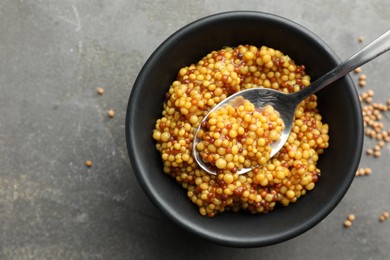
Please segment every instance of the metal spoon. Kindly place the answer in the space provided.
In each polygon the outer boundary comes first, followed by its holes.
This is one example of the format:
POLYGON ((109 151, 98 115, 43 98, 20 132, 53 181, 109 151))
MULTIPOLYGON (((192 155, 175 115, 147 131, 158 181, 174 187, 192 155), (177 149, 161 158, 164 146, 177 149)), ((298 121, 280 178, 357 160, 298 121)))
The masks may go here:
MULTIPOLYGON (((386 52, 390 49, 390 30, 389 30, 371 43, 318 79, 305 88, 295 93, 287 94, 272 89, 264 88, 256 88, 240 91, 230 96, 216 105, 203 119, 198 128, 194 136, 193 145, 193 154, 196 161, 200 167, 208 173, 216 175, 217 168, 210 165, 202 160, 196 147, 200 140, 197 136, 198 132, 202 127, 202 123, 207 120, 210 113, 220 108, 224 105, 230 102, 237 97, 241 96, 254 104, 256 108, 260 108, 269 105, 279 112, 280 116, 284 123, 285 127, 279 140, 271 143, 271 152, 270 157, 274 156, 284 145, 291 131, 294 119, 295 110, 301 101, 337 80, 358 67, 386 52)), ((242 168, 237 174, 243 174, 252 170, 252 168, 242 168)))

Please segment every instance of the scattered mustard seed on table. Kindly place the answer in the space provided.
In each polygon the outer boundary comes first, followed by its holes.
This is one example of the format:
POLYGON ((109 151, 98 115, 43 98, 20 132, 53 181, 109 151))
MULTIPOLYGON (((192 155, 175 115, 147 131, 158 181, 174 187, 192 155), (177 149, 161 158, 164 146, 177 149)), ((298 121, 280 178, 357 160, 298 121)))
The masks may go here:
MULTIPOLYGON (((371 89, 367 91, 360 94, 359 97, 362 107, 362 111, 365 135, 371 139, 376 139, 377 143, 374 147, 366 150, 366 155, 372 155, 376 158, 381 157, 381 149, 385 147, 386 143, 390 142, 390 134, 389 129, 385 129, 384 119, 387 118, 386 112, 390 110, 390 103, 388 99, 385 103, 372 102, 375 92, 371 89)), ((360 75, 359 79, 364 80, 366 79, 366 75, 360 75)))
POLYGON ((356 176, 364 176, 371 175, 372 173, 372 169, 370 168, 359 168, 356 172, 356 176))
POLYGON ((99 95, 103 95, 104 93, 104 89, 100 87, 97 88, 97 92, 99 95))
POLYGON ((115 111, 111 109, 107 111, 107 113, 108 117, 113 118, 115 115, 115 111))
POLYGON ((344 227, 347 228, 351 227, 352 225, 352 221, 351 221, 347 219, 343 222, 344 227))
POLYGON ((349 214, 343 223, 344 227, 347 228, 351 227, 356 218, 357 217, 353 214, 349 214))
POLYGON ((381 156, 381 152, 379 151, 375 151, 374 153, 374 157, 379 158, 381 156))
POLYGON ((359 80, 366 80, 367 78, 368 77, 364 74, 362 74, 359 76, 359 80))
POLYGON ((86 160, 85 162, 85 166, 90 167, 92 166, 92 161, 90 160, 86 160))
MULTIPOLYGON (((381 151, 386 145, 386 143, 390 142, 390 129, 385 129, 384 119, 387 118, 386 112, 390 110, 390 98, 381 103, 373 102, 374 90, 370 89, 360 94, 359 99, 362 106, 362 110, 365 136, 378 142, 371 148, 366 149, 366 155, 378 158, 381 156, 381 151)), ((361 74, 363 68, 359 67, 354 70, 354 74, 358 74, 357 81, 358 85, 362 88, 366 86, 367 75, 361 74)), ((372 174, 372 168, 359 168, 356 172, 356 176, 366 176, 372 174)), ((356 217, 352 213, 343 221, 343 226, 347 228, 351 227, 356 217)), ((379 216, 379 222, 385 222, 389 217, 389 212, 385 211, 379 216)), ((364 42, 364 37, 359 37, 359 42, 364 42)))
POLYGON ((379 219, 382 223, 383 222, 386 221, 389 217, 389 212, 385 211, 386 212, 383 212, 379 219))
POLYGON ((348 215, 347 219, 352 222, 356 219, 356 216, 353 214, 349 214, 351 215, 348 215))

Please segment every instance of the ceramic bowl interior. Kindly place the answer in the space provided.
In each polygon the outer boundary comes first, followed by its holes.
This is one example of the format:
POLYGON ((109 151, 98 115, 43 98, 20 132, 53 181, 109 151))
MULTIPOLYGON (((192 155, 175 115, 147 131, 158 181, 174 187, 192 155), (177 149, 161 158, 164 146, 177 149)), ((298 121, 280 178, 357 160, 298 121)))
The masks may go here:
POLYGON ((186 197, 186 191, 171 178, 164 174, 161 158, 155 147, 155 142, 152 138, 152 132, 157 118, 161 117, 162 107, 167 90, 175 79, 180 68, 195 63, 208 53, 226 46, 236 46, 240 44, 265 45, 279 50, 288 55, 298 64, 304 64, 307 72, 314 80, 328 71, 340 62, 335 53, 320 39, 310 31, 292 21, 266 13, 240 11, 217 14, 196 21, 182 28, 163 42, 147 61, 138 76, 132 90, 128 105, 126 121, 126 137, 128 150, 134 173, 143 189, 156 206, 173 221, 187 230, 206 239, 225 246, 244 247, 253 247, 269 245, 290 239, 308 230, 325 218, 337 205, 348 189, 354 177, 361 155, 363 140, 363 130, 360 104, 355 86, 349 76, 344 77, 319 92, 319 108, 325 122, 330 125, 330 146, 320 158, 318 163, 322 175, 315 189, 302 197, 295 203, 287 207, 278 207, 269 214, 253 215, 246 213, 222 213, 213 218, 203 217, 198 212, 198 208, 186 197))

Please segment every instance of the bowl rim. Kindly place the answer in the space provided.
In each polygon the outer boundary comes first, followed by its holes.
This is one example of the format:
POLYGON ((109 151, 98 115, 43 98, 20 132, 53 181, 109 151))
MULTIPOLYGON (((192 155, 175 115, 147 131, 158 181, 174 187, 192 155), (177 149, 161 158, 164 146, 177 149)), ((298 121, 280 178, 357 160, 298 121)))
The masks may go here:
MULTIPOLYGON (((278 22, 285 23, 298 29, 318 43, 331 55, 335 62, 340 63, 340 60, 333 50, 321 39, 311 31, 305 27, 287 18, 277 15, 269 13, 257 11, 244 11, 232 11, 217 13, 203 17, 185 25, 172 34, 160 44, 147 60, 140 71, 133 85, 129 99, 126 113, 125 130, 126 144, 131 165, 138 182, 147 196, 157 208, 177 224, 186 230, 212 242, 225 246, 240 247, 256 247, 270 245, 285 241, 297 236, 307 231, 316 225, 328 215, 329 215, 342 199, 348 190, 353 180, 353 176, 351 176, 337 195, 337 199, 332 198, 333 204, 328 205, 318 214, 305 223, 293 229, 270 238, 266 242, 262 239, 244 240, 237 237, 222 237, 217 234, 194 227, 192 222, 182 218, 175 213, 169 210, 170 206, 161 199, 154 189, 150 189, 150 182, 143 175, 139 173, 142 167, 139 163, 138 156, 133 145, 133 141, 136 137, 132 132, 130 125, 132 125, 132 115, 137 108, 133 104, 133 100, 138 98, 143 78, 145 77, 144 72, 150 68, 160 52, 164 47, 181 35, 205 23, 209 23, 215 20, 239 17, 258 17, 275 20, 278 22)), ((356 155, 353 161, 357 170, 360 159, 361 153, 363 146, 363 123, 361 115, 356 115, 360 122, 356 130, 358 139, 356 146, 360 156, 356 155)), ((342 78, 346 78, 350 86, 355 86, 349 74, 342 78)), ((357 89, 354 87, 351 91, 358 97, 357 89)), ((356 105, 357 110, 361 111, 360 103, 356 105)))

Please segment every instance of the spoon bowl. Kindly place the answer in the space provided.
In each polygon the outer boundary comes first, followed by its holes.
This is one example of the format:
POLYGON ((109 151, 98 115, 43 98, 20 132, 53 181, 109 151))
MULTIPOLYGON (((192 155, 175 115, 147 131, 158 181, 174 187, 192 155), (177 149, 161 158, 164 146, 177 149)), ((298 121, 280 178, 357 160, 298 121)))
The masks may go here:
MULTIPOLYGON (((271 143, 271 150, 270 157, 273 157, 284 145, 291 131, 293 123, 296 108, 301 101, 337 80, 358 67, 364 64, 386 52, 390 49, 390 30, 389 30, 345 61, 315 81, 307 87, 297 92, 289 94, 263 87, 249 89, 237 92, 219 103, 208 112, 199 125, 195 133, 193 143, 193 155, 198 165, 205 171, 211 174, 217 175, 217 168, 205 162, 201 159, 196 145, 201 141, 198 137, 198 133, 202 127, 203 122, 207 121, 210 114, 236 98, 240 96, 249 101, 258 109, 268 105, 272 106, 275 110, 279 112, 280 118, 283 120, 284 126, 280 139, 271 143)), ((243 174, 252 170, 252 168, 242 168, 237 171, 238 174, 243 174)))
MULTIPOLYGON (((210 113, 215 111, 227 104, 230 103, 239 97, 241 97, 249 101, 257 108, 261 108, 269 105, 277 109, 282 120, 283 120, 284 126, 280 139, 271 143, 271 149, 270 157, 273 157, 284 145, 290 133, 293 123, 294 115, 296 107, 299 104, 298 99, 294 99, 293 95, 284 93, 273 89, 260 87, 262 88, 245 89, 247 90, 240 91, 230 96, 222 101, 212 109, 207 114, 202 121, 203 122, 207 121, 210 113)), ((193 155, 199 166, 205 171, 215 175, 217 170, 216 167, 204 162, 200 156, 196 146, 201 140, 197 134, 202 129, 202 124, 200 124, 194 136, 193 145, 193 155)), ((252 168, 243 168, 237 171, 238 174, 243 174, 252 170, 252 168)))

